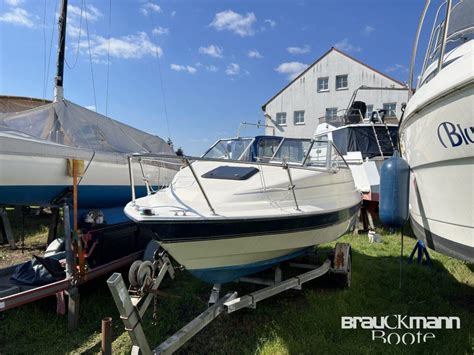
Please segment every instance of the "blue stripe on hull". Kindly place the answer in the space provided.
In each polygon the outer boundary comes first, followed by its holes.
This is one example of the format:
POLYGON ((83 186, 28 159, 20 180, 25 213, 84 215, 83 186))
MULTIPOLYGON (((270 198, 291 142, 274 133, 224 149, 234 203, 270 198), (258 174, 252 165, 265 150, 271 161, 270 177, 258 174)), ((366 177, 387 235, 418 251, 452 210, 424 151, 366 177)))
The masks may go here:
POLYGON ((212 284, 219 283, 225 283, 233 281, 241 277, 259 272, 269 268, 281 262, 295 258, 302 255, 306 252, 307 248, 273 259, 242 265, 221 267, 215 268, 201 269, 187 270, 190 272, 197 278, 201 280, 212 284))
MULTIPOLYGON (((7 205, 25 205, 48 206, 50 203, 67 189, 73 187, 69 186, 54 185, 36 186, 33 185, 29 186, 0 186, 0 204, 7 205)), ((78 203, 79 207, 84 209, 114 207, 118 206, 123 207, 131 200, 131 190, 129 185, 109 186, 111 185, 79 185, 78 194, 78 203)), ((146 188, 143 186, 136 186, 136 193, 137 197, 141 197, 146 195, 146 188)))

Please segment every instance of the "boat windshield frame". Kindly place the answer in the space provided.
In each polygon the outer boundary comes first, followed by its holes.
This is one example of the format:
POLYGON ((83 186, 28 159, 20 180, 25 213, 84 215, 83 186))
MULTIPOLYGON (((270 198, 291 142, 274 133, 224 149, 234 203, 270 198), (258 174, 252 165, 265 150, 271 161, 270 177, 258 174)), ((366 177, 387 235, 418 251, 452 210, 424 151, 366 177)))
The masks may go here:
MULTIPOLYGON (((463 35, 474 38, 474 19, 469 25, 459 26, 463 20, 460 14, 463 9, 463 4, 469 3, 462 0, 446 0, 440 2, 435 14, 433 23, 430 34, 419 77, 415 86, 418 89, 428 82, 438 74, 444 66, 450 63, 452 59, 447 58, 446 51, 448 49, 451 52, 462 44, 463 35), (446 48, 448 44, 453 45, 449 48, 446 48), (444 18, 439 17, 444 15, 444 18)), ((430 0, 426 0, 424 8, 421 16, 419 22, 412 51, 409 80, 409 96, 413 95, 413 84, 414 74, 419 42, 422 29, 424 27, 427 13, 434 1, 430 0)))
MULTIPOLYGON (((244 149, 238 158, 239 159, 222 158, 218 158, 220 159, 228 161, 244 161, 243 157, 248 153, 252 146, 255 141, 255 138, 249 137, 235 137, 233 138, 225 138, 217 140, 211 147, 207 149, 205 153, 201 155, 201 158, 206 159, 211 159, 213 160, 217 158, 213 158, 207 157, 205 156, 209 153, 222 142, 237 141, 248 141, 249 143, 244 149)), ((225 147, 224 148, 226 151, 229 157, 229 153, 225 147)))

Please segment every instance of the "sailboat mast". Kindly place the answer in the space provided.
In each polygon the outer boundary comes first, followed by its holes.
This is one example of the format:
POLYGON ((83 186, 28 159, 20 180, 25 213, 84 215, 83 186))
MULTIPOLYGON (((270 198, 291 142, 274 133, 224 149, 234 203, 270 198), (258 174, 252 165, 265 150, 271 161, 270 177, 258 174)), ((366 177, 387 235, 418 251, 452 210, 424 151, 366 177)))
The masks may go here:
POLYGON ((57 64, 57 68, 55 80, 54 97, 54 102, 57 102, 63 100, 63 82, 64 66, 65 50, 66 34, 66 30, 67 12, 68 0, 62 0, 61 11, 58 23, 59 30, 58 31, 58 47, 57 64))

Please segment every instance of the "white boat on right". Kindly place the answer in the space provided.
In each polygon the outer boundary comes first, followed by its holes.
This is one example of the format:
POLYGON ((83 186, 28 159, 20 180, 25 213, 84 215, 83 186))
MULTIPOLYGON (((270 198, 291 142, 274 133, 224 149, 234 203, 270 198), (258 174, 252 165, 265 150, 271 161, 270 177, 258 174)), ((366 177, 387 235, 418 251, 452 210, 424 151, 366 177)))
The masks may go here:
POLYGON ((409 207, 411 223, 417 238, 423 241, 427 247, 445 254, 474 263, 474 76, 474 0, 444 1, 428 1, 427 1, 421 17, 413 49, 410 77, 410 85, 412 84, 415 70, 421 68, 416 90, 408 102, 400 126, 400 142, 402 154, 410 166, 410 186, 409 207), (431 30, 422 66, 416 63, 418 49, 426 25, 431 30), (432 24, 427 20, 431 13, 435 19, 432 24))

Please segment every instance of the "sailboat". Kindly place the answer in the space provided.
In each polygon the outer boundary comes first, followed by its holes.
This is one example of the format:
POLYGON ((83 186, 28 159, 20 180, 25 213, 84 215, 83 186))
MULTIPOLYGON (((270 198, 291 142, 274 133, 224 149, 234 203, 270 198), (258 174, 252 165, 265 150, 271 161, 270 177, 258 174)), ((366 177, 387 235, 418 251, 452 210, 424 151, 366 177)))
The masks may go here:
MULTIPOLYGON (((348 230, 355 220, 361 199, 361 195, 355 186, 350 169, 332 142, 269 136, 218 140, 201 158, 185 158, 186 166, 177 173, 169 187, 141 198, 134 198, 125 208, 125 214, 144 229, 148 230, 167 252, 197 278, 210 283, 224 283, 272 267, 280 262, 294 258, 316 245, 337 239, 348 230)), ((161 161, 162 157, 150 155, 136 155, 133 160, 161 161)))
MULTIPOLYGON (((72 165, 75 160, 78 167, 78 205, 80 209, 123 207, 131 198, 127 157, 132 153, 157 153, 173 155, 172 147, 161 138, 139 130, 80 106, 65 99, 63 93, 63 84, 67 10, 67 0, 63 0, 59 22, 59 38, 57 68, 53 102, 19 112, 11 112, 0 114, 0 205, 22 205, 49 206, 71 201, 70 192, 73 182, 72 165)), ((157 183, 153 188, 159 188, 169 184, 177 170, 174 165, 164 164, 159 169, 153 168, 153 178, 157 183)), ((143 165, 130 172, 137 176, 138 194, 146 195, 145 182, 140 179, 145 168, 143 165)))
POLYGON ((416 91, 408 101, 400 127, 400 142, 402 154, 410 166, 410 181, 409 208, 411 224, 416 236, 432 249, 469 262, 474 262, 474 128, 473 122, 474 94, 474 0, 460 1, 448 0, 443 2, 427 1, 421 17, 414 45, 410 75, 410 86, 413 81, 417 53, 421 32, 424 26, 430 26, 431 32, 420 74, 416 91), (428 13, 433 13, 434 17, 433 25, 429 24, 426 18, 428 13))

